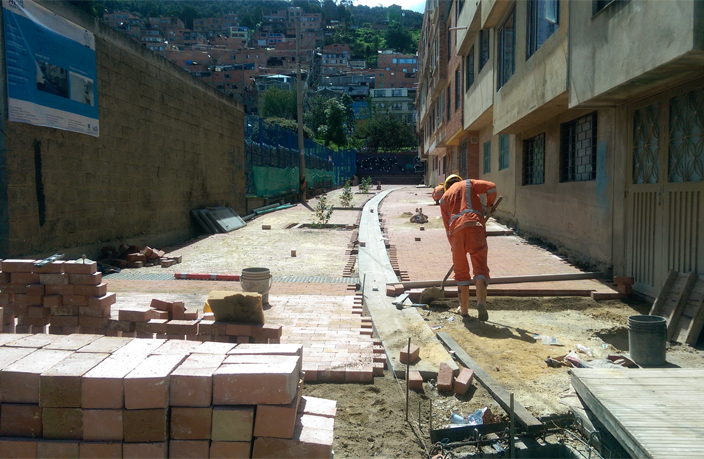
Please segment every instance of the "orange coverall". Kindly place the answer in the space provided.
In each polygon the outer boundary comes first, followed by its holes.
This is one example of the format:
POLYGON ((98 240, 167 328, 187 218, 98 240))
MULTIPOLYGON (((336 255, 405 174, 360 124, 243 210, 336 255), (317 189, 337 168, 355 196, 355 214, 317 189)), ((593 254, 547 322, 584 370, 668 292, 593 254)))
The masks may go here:
POLYGON ((487 261, 488 246, 487 246, 483 207, 479 195, 486 194, 486 207, 493 206, 497 196, 495 184, 488 181, 469 179, 453 184, 444 194, 440 202, 441 212, 448 239, 452 249, 452 255, 454 266, 454 278, 459 286, 470 285, 472 279, 466 253, 470 255, 475 282, 478 278, 483 278, 488 285, 490 277, 487 261))

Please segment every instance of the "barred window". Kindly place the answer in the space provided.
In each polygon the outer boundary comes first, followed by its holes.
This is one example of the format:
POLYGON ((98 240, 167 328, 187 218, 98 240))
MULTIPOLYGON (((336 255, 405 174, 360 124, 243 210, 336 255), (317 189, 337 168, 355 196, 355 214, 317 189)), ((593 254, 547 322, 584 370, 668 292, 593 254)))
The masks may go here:
POLYGON ((474 80, 474 47, 472 47, 469 52, 465 59, 465 64, 466 84, 465 91, 468 91, 473 84, 474 80))
POLYGON ((587 181, 596 179, 596 148, 597 126, 597 111, 561 125, 560 170, 560 182, 587 181))
POLYGON ((544 133, 523 141, 523 185, 535 185, 544 183, 545 157, 545 135, 544 133))
POLYGON ((490 44, 489 29, 481 29, 480 32, 480 53, 479 72, 489 59, 490 55, 490 44))
POLYGON ((489 141, 484 143, 484 163, 483 174, 487 174, 491 172, 491 142, 489 141))
POLYGON ((510 146, 510 136, 505 134, 501 134, 499 140, 500 140, 499 157, 499 170, 501 170, 509 168, 510 146))
POLYGON ((458 67, 455 73, 455 110, 459 109, 460 107, 461 97, 460 98, 461 92, 461 80, 462 82, 461 73, 461 69, 458 65, 458 67))

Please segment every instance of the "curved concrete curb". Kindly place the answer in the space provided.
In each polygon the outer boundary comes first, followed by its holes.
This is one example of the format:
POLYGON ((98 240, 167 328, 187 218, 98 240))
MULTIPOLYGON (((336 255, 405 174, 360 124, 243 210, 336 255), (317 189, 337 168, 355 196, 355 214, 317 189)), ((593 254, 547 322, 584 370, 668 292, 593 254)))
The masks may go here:
POLYGON ((363 210, 359 227, 359 237, 360 245, 358 255, 359 275, 363 282, 364 303, 372 319, 375 331, 382 341, 392 370, 399 376, 405 375, 406 365, 401 363, 399 359, 401 350, 406 349, 409 337, 411 337, 411 343, 420 347, 420 360, 411 366, 411 370, 419 370, 424 379, 436 378, 440 363, 445 362, 456 372, 459 368, 416 309, 409 308, 398 311, 392 303, 392 298, 386 296, 386 283, 399 283, 390 262, 383 239, 378 217, 378 206, 387 195, 398 188, 394 188, 380 193, 366 203, 363 210))

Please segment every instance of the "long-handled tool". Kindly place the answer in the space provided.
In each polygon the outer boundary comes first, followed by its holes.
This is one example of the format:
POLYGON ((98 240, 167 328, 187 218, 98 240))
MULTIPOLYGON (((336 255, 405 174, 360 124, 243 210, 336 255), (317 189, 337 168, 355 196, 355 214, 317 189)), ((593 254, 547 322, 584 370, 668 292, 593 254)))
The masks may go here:
MULTIPOLYGON (((446 274, 439 287, 430 287, 425 289, 421 294, 419 301, 419 303, 429 304, 434 301, 444 298, 444 285, 447 279, 454 269, 454 263, 446 274)), ((504 197, 499 196, 493 205, 488 208, 484 220, 485 225, 504 197)))

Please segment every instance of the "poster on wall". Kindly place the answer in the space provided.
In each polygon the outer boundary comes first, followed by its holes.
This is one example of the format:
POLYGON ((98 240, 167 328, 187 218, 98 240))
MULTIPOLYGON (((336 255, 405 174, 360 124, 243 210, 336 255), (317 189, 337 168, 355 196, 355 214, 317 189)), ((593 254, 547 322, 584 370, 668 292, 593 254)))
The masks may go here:
POLYGON ((97 90, 97 71, 94 34, 36 4, 30 0, 2 0, 5 50, 8 106, 8 120, 13 121, 83 133, 98 137, 99 129, 97 90))

